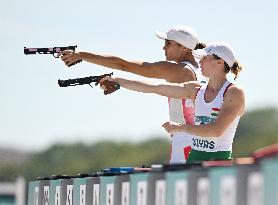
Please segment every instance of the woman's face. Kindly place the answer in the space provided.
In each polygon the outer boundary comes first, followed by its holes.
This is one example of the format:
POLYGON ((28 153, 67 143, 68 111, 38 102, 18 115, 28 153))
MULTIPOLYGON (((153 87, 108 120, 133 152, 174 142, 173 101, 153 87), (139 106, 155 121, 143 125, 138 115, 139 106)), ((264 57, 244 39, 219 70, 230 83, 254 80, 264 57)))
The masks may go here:
POLYGON ((215 59, 214 56, 210 55, 206 55, 208 56, 205 56, 199 61, 201 70, 203 75, 206 77, 211 77, 215 72, 219 72, 219 64, 220 66, 219 61, 222 59, 215 59))
POLYGON ((184 51, 184 47, 179 44, 176 42, 172 40, 165 40, 165 44, 163 48, 165 52, 165 56, 167 61, 175 61, 179 60, 180 57, 184 51))

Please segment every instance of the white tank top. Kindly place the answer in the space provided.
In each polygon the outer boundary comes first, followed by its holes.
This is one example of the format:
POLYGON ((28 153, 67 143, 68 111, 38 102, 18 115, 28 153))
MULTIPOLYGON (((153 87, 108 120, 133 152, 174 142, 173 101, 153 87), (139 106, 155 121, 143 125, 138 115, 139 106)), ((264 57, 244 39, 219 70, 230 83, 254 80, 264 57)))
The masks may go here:
MULTIPOLYGON (((168 98, 169 110, 170 121, 186 124, 194 124, 194 105, 191 99, 180 99, 168 98)), ((200 69, 195 67, 190 63, 186 61, 183 61, 185 62, 181 62, 186 66, 190 67, 195 74, 198 82, 204 81, 204 78, 201 73, 200 69)))
MULTIPOLYGON (((168 98, 169 110, 170 121, 186 124, 194 124, 194 105, 191 99, 180 99, 168 98)), ((171 164, 176 163, 185 163, 191 149, 192 135, 184 132, 179 132, 171 136, 171 157, 170 162, 171 164)), ((198 80, 205 79, 202 76, 200 69, 195 67, 191 64, 188 62, 184 62, 182 63, 186 66, 190 67, 195 74, 198 80)))
MULTIPOLYGON (((227 80, 223 85, 219 92, 213 101, 209 102, 210 103, 205 102, 205 93, 207 86, 207 84, 201 87, 196 96, 195 103, 195 125, 197 125, 213 123, 216 119, 220 111, 224 101, 224 96, 227 90, 232 84, 227 80)), ((192 149, 196 150, 209 152, 224 151, 232 151, 232 146, 233 140, 239 120, 240 116, 237 116, 228 128, 224 132, 221 136, 217 137, 206 137, 194 136, 192 139, 192 149)))

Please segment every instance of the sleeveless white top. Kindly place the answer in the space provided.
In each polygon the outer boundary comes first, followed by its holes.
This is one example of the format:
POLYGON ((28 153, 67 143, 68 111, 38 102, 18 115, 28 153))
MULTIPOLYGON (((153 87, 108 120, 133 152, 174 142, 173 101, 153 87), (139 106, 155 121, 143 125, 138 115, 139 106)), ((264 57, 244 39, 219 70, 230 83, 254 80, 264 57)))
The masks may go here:
MULTIPOLYGON (((224 96, 227 90, 232 84, 227 80, 223 85, 214 100, 208 103, 205 100, 205 93, 207 85, 202 86, 198 92, 196 96, 195 103, 195 125, 197 125, 213 123, 216 119, 220 111, 224 101, 224 96)), ((228 128, 224 132, 221 136, 217 137, 206 137, 194 136, 192 139, 192 149, 196 150, 209 152, 226 151, 232 151, 232 146, 233 140, 239 120, 240 116, 237 116, 228 128)))
MULTIPOLYGON (((180 99, 168 98, 169 110, 170 121, 186 124, 194 124, 194 105, 191 99, 180 99)), ((200 69, 195 67, 190 63, 186 61, 183 61, 185 62, 181 62, 186 66, 190 67, 195 74, 197 79, 197 81, 202 82, 200 81, 205 82, 205 78, 202 75, 200 69)))
MULTIPOLYGON (((180 99, 168 98, 169 110, 170 121, 171 121, 184 124, 194 124, 194 116, 195 112, 194 109, 194 105, 191 99, 180 99)), ((176 163, 185 163, 189 153, 188 153, 191 149, 192 135, 184 132, 179 132, 174 134, 173 134, 171 138, 171 157, 170 162, 171 164, 176 163)), ((198 81, 200 81, 205 79, 202 75, 200 69, 195 67, 190 63, 185 61, 186 62, 182 62, 186 66, 190 67, 195 74, 198 81)))

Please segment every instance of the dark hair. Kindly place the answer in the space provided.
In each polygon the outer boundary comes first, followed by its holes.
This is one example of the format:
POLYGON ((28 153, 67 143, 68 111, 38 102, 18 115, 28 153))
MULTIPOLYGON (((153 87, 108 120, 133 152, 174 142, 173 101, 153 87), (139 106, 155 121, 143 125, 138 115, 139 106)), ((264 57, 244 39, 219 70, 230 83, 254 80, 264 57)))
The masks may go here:
POLYGON ((202 49, 206 47, 207 46, 203 43, 199 43, 195 46, 194 50, 198 49, 202 49))
MULTIPOLYGON (((234 66, 230 67, 229 66, 224 60, 224 69, 225 73, 227 73, 231 72, 235 75, 234 79, 236 79, 238 77, 239 73, 242 69, 242 67, 238 61, 236 60, 233 65, 234 66)), ((214 54, 213 55, 215 59, 221 59, 220 57, 214 54)))

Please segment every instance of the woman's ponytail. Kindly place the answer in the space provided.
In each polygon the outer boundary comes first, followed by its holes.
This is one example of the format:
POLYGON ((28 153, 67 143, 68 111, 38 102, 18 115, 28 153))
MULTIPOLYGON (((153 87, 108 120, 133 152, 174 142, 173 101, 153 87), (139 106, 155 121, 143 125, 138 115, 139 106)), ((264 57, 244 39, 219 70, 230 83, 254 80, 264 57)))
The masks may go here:
POLYGON ((202 49, 206 47, 207 46, 203 43, 199 43, 195 46, 194 50, 198 49, 202 49))
POLYGON ((234 80, 235 79, 237 78, 239 74, 242 69, 242 67, 238 61, 237 62, 237 59, 231 68, 231 71, 235 76, 234 80))

